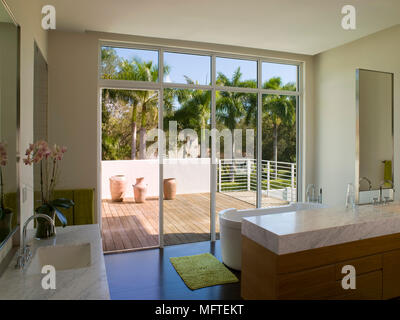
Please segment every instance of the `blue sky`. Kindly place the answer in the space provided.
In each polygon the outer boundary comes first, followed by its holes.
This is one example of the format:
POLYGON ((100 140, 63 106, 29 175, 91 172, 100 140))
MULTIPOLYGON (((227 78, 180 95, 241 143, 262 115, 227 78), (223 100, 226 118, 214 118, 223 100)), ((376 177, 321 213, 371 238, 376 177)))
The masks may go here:
MULTIPOLYGON (((165 52, 163 63, 170 66, 170 73, 165 79, 166 82, 186 83, 184 76, 186 75, 194 81, 200 84, 209 84, 211 68, 211 60, 209 56, 205 56, 184 54, 171 53, 165 52)), ((242 80, 255 80, 257 77, 257 64, 255 61, 220 58, 216 58, 216 71, 224 73, 230 79, 235 71, 239 66, 242 73, 242 80)), ((282 78, 282 82, 285 84, 289 82, 296 82, 297 78, 297 67, 292 65, 288 65, 272 63, 262 63, 262 82, 264 82, 272 77, 278 76, 282 78)), ((145 61, 153 61, 154 64, 158 64, 158 52, 156 51, 129 49, 119 48, 115 48, 118 55, 123 58, 130 60, 135 57, 145 61)))

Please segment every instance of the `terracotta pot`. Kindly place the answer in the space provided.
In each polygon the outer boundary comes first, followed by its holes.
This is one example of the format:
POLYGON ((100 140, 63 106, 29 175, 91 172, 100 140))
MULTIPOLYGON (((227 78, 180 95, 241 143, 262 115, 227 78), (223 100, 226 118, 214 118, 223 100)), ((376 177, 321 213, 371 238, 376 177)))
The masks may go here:
POLYGON ((176 196, 176 179, 174 178, 170 178, 168 179, 164 179, 164 199, 167 200, 174 200, 176 196))
POLYGON ((138 203, 144 203, 146 200, 147 189, 147 185, 144 182, 144 177, 142 177, 136 179, 136 183, 133 187, 135 202, 138 203))
POLYGON ((110 178, 110 191, 111 193, 112 201, 117 202, 122 202, 124 199, 125 194, 126 190, 126 177, 123 175, 117 175, 110 178))

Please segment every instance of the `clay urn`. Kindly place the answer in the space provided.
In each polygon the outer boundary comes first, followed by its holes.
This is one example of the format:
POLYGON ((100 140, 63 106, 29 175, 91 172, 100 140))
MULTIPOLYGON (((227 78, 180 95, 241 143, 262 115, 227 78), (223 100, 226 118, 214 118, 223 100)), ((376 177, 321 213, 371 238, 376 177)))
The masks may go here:
POLYGON ((146 200, 147 188, 147 184, 144 183, 144 177, 141 177, 136 179, 136 183, 133 187, 135 202, 138 203, 144 203, 146 200))
POLYGON ((113 176, 109 179, 110 183, 110 189, 112 201, 117 202, 122 202, 124 199, 125 194, 126 190, 126 177, 123 175, 115 175, 117 176, 113 176))
POLYGON ((174 200, 176 196, 176 179, 174 178, 167 178, 169 179, 164 179, 164 199, 167 200, 174 200))

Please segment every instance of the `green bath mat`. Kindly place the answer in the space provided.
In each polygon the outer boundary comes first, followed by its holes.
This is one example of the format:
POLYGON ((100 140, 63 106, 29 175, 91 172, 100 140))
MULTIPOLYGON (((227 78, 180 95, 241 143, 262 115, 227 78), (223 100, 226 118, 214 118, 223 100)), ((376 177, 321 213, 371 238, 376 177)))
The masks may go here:
POLYGON ((237 282, 239 281, 235 275, 230 271, 217 259, 209 253, 191 256, 170 258, 170 260, 175 269, 187 286, 192 290, 198 289, 211 286, 237 282))

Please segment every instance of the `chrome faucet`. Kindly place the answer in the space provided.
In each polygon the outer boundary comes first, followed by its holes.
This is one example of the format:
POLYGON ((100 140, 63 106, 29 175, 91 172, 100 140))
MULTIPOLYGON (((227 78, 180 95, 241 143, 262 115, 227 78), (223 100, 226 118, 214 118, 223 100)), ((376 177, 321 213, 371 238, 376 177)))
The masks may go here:
POLYGON ((364 182, 364 180, 368 182, 369 186, 368 190, 371 190, 372 189, 372 185, 371 180, 366 177, 362 177, 359 181, 359 186, 363 180, 364 182))
POLYGON ((35 214, 33 215, 27 219, 23 226, 22 245, 21 245, 19 254, 17 259, 17 263, 15 267, 19 269, 24 269, 24 268, 32 257, 32 253, 30 249, 29 245, 26 244, 26 230, 28 225, 32 220, 40 218, 43 218, 49 221, 51 225, 54 235, 56 234, 55 223, 53 219, 49 216, 45 214, 35 214))
POLYGON ((315 196, 316 188, 315 184, 310 184, 307 186, 306 193, 306 201, 309 202, 315 202, 315 196), (310 196, 310 191, 312 188, 312 193, 310 196))
POLYGON ((380 183, 379 188, 379 203, 383 203, 384 202, 383 199, 383 187, 385 184, 386 183, 390 183, 390 184, 392 188, 393 189, 394 189, 393 186, 393 182, 391 180, 385 179, 387 180, 384 180, 380 183))

